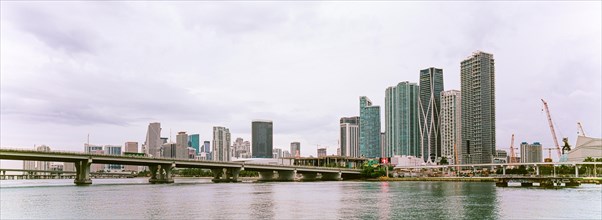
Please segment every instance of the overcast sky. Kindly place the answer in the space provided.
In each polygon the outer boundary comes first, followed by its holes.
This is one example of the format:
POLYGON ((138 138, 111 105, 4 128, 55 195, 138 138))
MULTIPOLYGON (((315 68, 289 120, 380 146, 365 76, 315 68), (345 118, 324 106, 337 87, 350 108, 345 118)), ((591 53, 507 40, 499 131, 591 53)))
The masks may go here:
POLYGON ((359 96, 366 95, 383 110, 385 89, 402 81, 418 82, 419 70, 430 67, 443 68, 445 90, 460 88, 460 62, 478 50, 494 54, 496 69, 497 147, 508 149, 512 132, 516 135, 516 143, 540 141, 545 147, 552 147, 553 143, 540 98, 548 101, 559 138, 566 135, 574 145, 577 133, 577 122, 581 121, 588 136, 601 137, 602 72, 601 67, 601 5, 600 1, 582 2, 322 2, 180 2, 11 2, 1 1, 1 146, 27 148, 44 144, 55 150, 83 151, 88 133, 92 144, 122 144, 127 141, 144 143, 148 122, 161 122, 165 138, 182 131, 201 134, 201 140, 212 140, 212 126, 230 127, 233 141, 238 136, 250 141, 251 121, 255 119, 273 120, 274 126, 274 148, 289 149, 291 141, 301 141, 302 155, 316 155, 316 146, 328 147, 328 154, 336 153, 340 117, 359 115, 359 96))

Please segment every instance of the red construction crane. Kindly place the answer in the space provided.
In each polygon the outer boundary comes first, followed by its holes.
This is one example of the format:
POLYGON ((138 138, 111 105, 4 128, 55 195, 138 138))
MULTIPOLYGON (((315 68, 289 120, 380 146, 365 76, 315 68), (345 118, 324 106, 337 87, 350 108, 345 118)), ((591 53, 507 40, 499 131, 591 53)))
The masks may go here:
POLYGON ((514 149, 515 149, 514 146, 514 134, 512 134, 512 136, 510 148, 510 161, 508 162, 512 163, 516 163, 517 162, 516 157, 516 155, 514 149))
POLYGON ((547 117, 550 128, 554 142, 556 149, 557 149, 558 157, 559 159, 561 156, 561 150, 558 143, 557 138, 553 124, 549 110, 547 102, 545 100, 541 99, 542 103, 543 101, 544 108, 547 114, 547 117))

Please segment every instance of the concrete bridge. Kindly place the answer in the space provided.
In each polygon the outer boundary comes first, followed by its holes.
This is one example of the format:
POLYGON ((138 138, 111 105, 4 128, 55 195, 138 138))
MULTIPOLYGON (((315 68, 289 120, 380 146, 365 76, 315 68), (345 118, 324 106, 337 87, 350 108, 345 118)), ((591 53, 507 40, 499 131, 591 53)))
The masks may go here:
POLYGON ((150 183, 173 183, 172 172, 173 168, 197 168, 210 169, 214 175, 213 182, 236 182, 239 174, 241 170, 257 171, 260 175, 260 180, 267 181, 292 181, 297 174, 301 174, 304 180, 315 180, 319 173, 322 180, 335 180, 359 178, 360 174, 360 169, 355 169, 301 166, 290 166, 259 164, 252 164, 241 162, 227 162, 192 160, 182 160, 171 158, 157 158, 130 156, 109 155, 54 151, 47 152, 31 150, 13 149, 0 149, 0 159, 9 160, 43 161, 66 162, 70 162, 75 164, 76 172, 74 183, 78 185, 84 185, 92 183, 90 176, 90 165, 94 163, 103 164, 114 164, 144 166, 148 166, 151 172, 150 183))
MULTIPOLYGON (((0 179, 60 179, 66 178, 71 179, 76 176, 76 171, 51 170, 38 170, 16 169, 0 169, 0 179), (5 172, 17 172, 22 174, 8 174, 5 172)), ((136 176, 131 173, 101 172, 91 172, 90 175, 97 178, 99 177, 114 178, 131 178, 136 176)))

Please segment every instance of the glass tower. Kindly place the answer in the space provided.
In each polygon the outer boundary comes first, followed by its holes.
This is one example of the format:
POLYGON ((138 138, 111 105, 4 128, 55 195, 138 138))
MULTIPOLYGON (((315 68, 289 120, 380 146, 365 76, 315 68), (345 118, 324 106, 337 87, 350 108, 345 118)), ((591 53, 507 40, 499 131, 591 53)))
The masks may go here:
POLYGON ((188 146, 195 149, 198 156, 201 152, 200 145, 200 138, 199 134, 192 134, 188 136, 188 146))
POLYGON ((401 82, 396 85, 386 89, 385 98, 385 156, 390 157, 395 155, 399 155, 421 157, 422 155, 420 138, 419 115, 419 107, 418 96, 419 86, 415 83, 411 83, 407 82, 401 82))
POLYGON ((461 99, 462 147, 462 158, 461 160, 463 164, 478 164, 491 163, 495 152, 496 137, 495 120, 495 76, 494 59, 492 54, 477 51, 469 57, 461 62, 461 99))
POLYGON ((257 120, 252 122, 252 158, 272 158, 273 156, 272 152, 273 146, 273 125, 272 121, 261 121, 257 120))
POLYGON ((375 158, 381 156, 380 144, 380 106, 372 106, 372 102, 365 96, 360 96, 360 124, 359 128, 360 132, 360 145, 359 147, 360 155, 369 158, 375 158))
POLYGON ((422 146, 424 154, 424 160, 434 162, 438 160, 441 156, 441 145, 440 122, 439 120, 441 103, 440 100, 440 93, 444 90, 443 79, 443 70, 431 67, 420 71, 420 108, 421 106, 420 115, 420 124, 422 139, 422 146))

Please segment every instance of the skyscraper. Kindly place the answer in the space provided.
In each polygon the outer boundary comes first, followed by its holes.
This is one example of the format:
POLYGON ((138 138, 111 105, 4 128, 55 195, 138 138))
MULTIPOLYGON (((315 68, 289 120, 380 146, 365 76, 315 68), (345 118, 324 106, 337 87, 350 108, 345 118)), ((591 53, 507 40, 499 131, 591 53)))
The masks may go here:
POLYGON ((290 152, 293 157, 300 157, 300 142, 291 142, 290 147, 290 152))
POLYGON ((416 83, 411 83, 407 82, 401 82, 394 86, 387 88, 385 94, 385 135, 386 139, 385 144, 385 156, 390 157, 395 155, 406 156, 422 157, 420 129, 419 122, 419 99, 418 95, 419 87, 416 83))
POLYGON ((437 161, 441 156, 441 148, 439 123, 440 107, 440 95, 444 88, 443 81, 443 70, 432 67, 420 71, 420 117, 420 124, 424 157, 425 161, 429 160, 432 162, 437 161))
POLYGON ((360 136, 359 131, 360 116, 355 116, 353 117, 344 117, 340 119, 340 152, 341 156, 352 157, 359 157, 360 154, 359 149, 359 140, 360 136))
POLYGON ((477 51, 469 57, 461 62, 461 92, 462 144, 462 163, 468 164, 491 163, 495 152, 496 137, 495 118, 495 72, 493 55, 479 51, 477 51))
POLYGON ((148 128, 145 142, 143 146, 144 150, 144 154, 145 153, 150 157, 161 157, 160 152, 161 147, 162 143, 161 138, 161 126, 159 122, 154 122, 149 124, 148 128))
POLYGON ((200 146, 200 138, 199 134, 192 134, 188 136, 188 146, 194 148, 196 151, 197 155, 199 155, 201 151, 200 146))
POLYGON ((461 157, 462 153, 461 148, 462 143, 461 138, 461 130, 462 126, 461 121, 461 93, 457 90, 449 90, 441 93, 441 112, 440 116, 441 146, 441 156, 446 158, 449 164, 461 164, 461 157))
POLYGON ((176 135, 176 158, 181 159, 185 159, 189 158, 188 143, 188 135, 186 132, 182 131, 176 135))
POLYGON ((272 152, 273 146, 273 125, 272 121, 254 120, 256 121, 252 121, 252 158, 272 158, 273 156, 272 152))
POLYGON ((224 127, 213 127, 213 144, 212 157, 214 161, 230 161, 230 156, 231 158, 230 151, 231 139, 229 129, 224 127))
POLYGON ((381 152, 380 149, 380 126, 380 106, 373 106, 371 101, 365 96, 360 96, 360 123, 359 127, 360 131, 360 155, 369 158, 373 158, 380 157, 381 152))
POLYGON ((239 137, 234 141, 231 151, 233 152, 232 156, 238 158, 248 158, 252 155, 250 155, 251 151, 250 147, 251 145, 249 141, 244 141, 244 139, 239 137))

